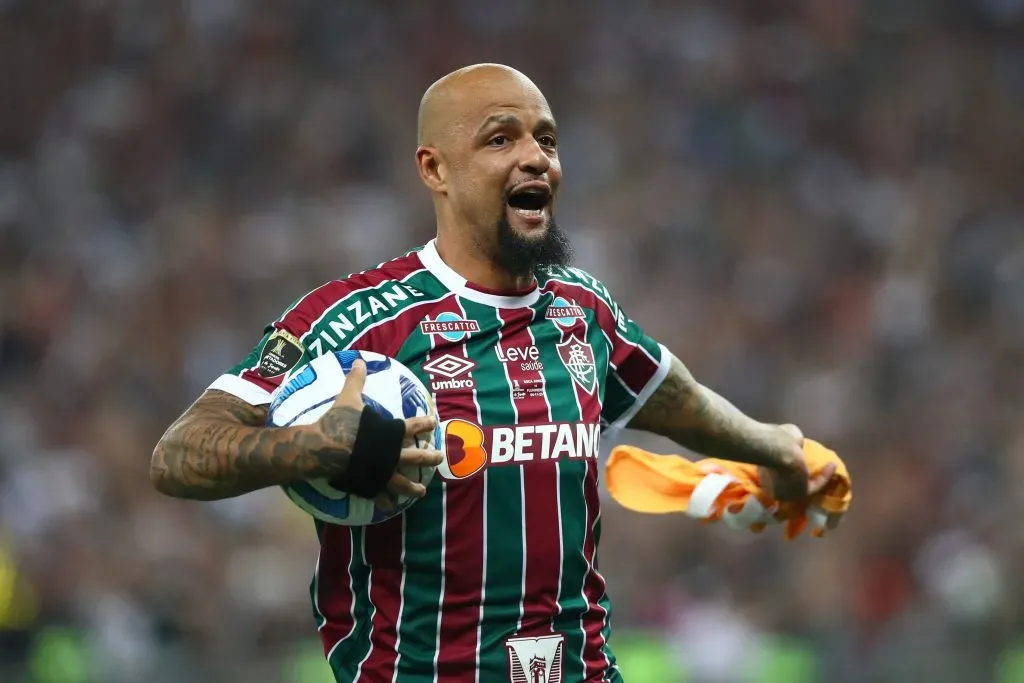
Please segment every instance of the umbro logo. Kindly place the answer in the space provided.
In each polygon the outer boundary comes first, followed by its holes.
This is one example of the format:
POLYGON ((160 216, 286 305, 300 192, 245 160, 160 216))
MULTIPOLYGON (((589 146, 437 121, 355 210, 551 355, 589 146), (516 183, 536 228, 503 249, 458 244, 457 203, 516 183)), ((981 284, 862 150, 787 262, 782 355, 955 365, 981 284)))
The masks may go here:
POLYGON ((421 369, 433 377, 440 376, 448 379, 440 380, 432 380, 430 389, 435 392, 446 390, 472 389, 476 386, 472 378, 457 379, 461 376, 469 373, 478 366, 475 362, 466 358, 450 354, 445 354, 424 364, 421 369))
POLYGON ((422 369, 432 375, 439 375, 450 378, 453 378, 470 371, 476 367, 476 363, 466 358, 457 356, 450 354, 445 354, 423 365, 422 369))

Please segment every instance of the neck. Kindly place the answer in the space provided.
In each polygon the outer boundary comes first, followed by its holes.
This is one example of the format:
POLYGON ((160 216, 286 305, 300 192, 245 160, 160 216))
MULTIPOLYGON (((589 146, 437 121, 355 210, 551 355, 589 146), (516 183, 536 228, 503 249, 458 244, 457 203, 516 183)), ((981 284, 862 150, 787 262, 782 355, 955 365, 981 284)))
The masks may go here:
POLYGON ((515 275, 495 264, 483 248, 469 240, 450 231, 439 230, 436 242, 438 254, 449 267, 470 283, 482 288, 499 291, 520 291, 528 289, 534 284, 535 278, 533 274, 515 275))

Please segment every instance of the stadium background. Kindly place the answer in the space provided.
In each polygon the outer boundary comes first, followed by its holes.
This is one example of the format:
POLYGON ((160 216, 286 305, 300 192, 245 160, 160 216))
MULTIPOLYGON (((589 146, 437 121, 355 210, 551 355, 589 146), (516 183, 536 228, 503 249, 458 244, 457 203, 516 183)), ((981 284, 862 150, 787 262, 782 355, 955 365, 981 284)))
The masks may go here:
POLYGON ((305 592, 315 553, 312 527, 274 491, 215 504, 182 503, 156 495, 147 481, 148 454, 165 424, 260 337, 261 326, 301 291, 426 241, 433 231, 430 203, 412 165, 417 98, 433 79, 465 63, 499 60, 524 70, 547 92, 561 125, 566 182, 558 216, 578 247, 578 264, 601 277, 633 317, 682 356, 699 377, 760 418, 794 421, 844 454, 856 481, 854 515, 827 541, 741 537, 679 519, 641 518, 607 504, 602 562, 615 603, 615 639, 629 683, 1024 681, 1019 581, 1024 565, 1024 364, 1024 3, 1020 0, 415 1, 323 0, 1 0, 0 25, 0 680, 16 683, 318 683, 325 680, 305 592))

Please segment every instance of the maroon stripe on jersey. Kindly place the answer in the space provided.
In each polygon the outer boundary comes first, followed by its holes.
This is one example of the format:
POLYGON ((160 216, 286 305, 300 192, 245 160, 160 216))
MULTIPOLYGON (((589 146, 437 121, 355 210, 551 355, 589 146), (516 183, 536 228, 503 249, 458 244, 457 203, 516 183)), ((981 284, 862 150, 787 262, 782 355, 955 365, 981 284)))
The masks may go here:
POLYGON ((617 367, 616 373, 634 393, 640 393, 658 370, 658 365, 638 346, 634 351, 627 356, 617 367))
POLYGON ((584 496, 587 508, 586 533, 584 544, 584 554, 587 559, 590 569, 584 580, 583 593, 588 602, 588 610, 582 619, 585 636, 585 645, 583 657, 586 669, 586 680, 590 680, 590 675, 599 675, 606 670, 607 662, 604 651, 605 642, 603 632, 608 616, 607 611, 598 602, 606 595, 606 582, 597 567, 596 540, 595 530, 600 514, 600 507, 598 461, 590 461, 588 465, 588 469, 584 484, 584 496))
POLYGON ((640 393, 658 370, 658 362, 649 356, 639 345, 624 338, 618 330, 613 312, 605 301, 582 285, 557 281, 551 281, 545 284, 545 290, 575 300, 579 305, 593 309, 599 325, 608 337, 612 344, 610 364, 615 368, 616 373, 633 393, 640 393))
POLYGON ((283 329, 300 338, 308 332, 323 313, 346 296, 361 289, 377 286, 391 280, 400 280, 425 267, 414 252, 388 262, 377 268, 353 275, 343 280, 335 280, 324 284, 306 295, 273 326, 279 329, 283 329))
MULTIPOLYGON (((458 482, 446 483, 444 557, 444 578, 436 672, 438 680, 455 683, 474 682, 478 643, 478 620, 484 580, 484 528, 486 511, 484 507, 485 480, 482 470, 458 482)), ((445 420, 458 417, 479 425, 480 417, 474 389, 441 389, 434 392, 439 418, 445 420)), ((427 363, 448 354, 458 358, 468 359, 464 341, 452 342, 435 335, 433 348, 427 359, 427 363)), ((438 313, 445 311, 467 317, 457 299, 451 298, 434 310, 438 313)), ((470 371, 460 376, 467 379, 473 375, 470 371)))
POLYGON ((371 650, 362 665, 360 680, 364 675, 368 681, 390 680, 394 674, 397 658, 397 629, 401 606, 402 576, 403 521, 399 516, 383 523, 364 528, 364 542, 365 560, 370 568, 370 601, 374 608, 371 626, 371 650))
POLYGON ((354 595, 351 587, 350 566, 352 559, 352 534, 348 527, 323 524, 317 576, 316 606, 325 621, 319 630, 325 654, 329 654, 337 643, 351 635, 355 625, 352 613, 354 595))
POLYGON ((273 393, 280 385, 286 374, 282 374, 276 377, 269 379, 265 378, 256 371, 252 369, 247 369, 241 374, 241 378, 255 385, 269 393, 273 393))
MULTIPOLYGON (((558 609, 557 598, 560 583, 561 541, 558 519, 558 469, 554 460, 542 460, 523 463, 522 472, 524 498, 523 504, 526 546, 524 550, 525 574, 521 635, 540 635, 551 632, 551 622, 558 609)), ((513 401, 517 411, 519 425, 551 423, 550 407, 545 393, 543 371, 534 368, 537 361, 536 354, 529 349, 536 349, 530 327, 535 312, 530 309, 507 310, 499 309, 498 314, 504 324, 499 346, 507 374, 513 387, 513 401)))

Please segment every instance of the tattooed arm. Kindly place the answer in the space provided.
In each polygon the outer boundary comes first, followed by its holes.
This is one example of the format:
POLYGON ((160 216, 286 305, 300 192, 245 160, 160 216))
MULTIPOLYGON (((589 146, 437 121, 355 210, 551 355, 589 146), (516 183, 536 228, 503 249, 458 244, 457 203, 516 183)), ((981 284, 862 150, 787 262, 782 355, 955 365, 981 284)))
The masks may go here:
MULTIPOLYGON (((155 448, 150 467, 151 479, 157 490, 174 497, 207 500, 229 498, 262 488, 315 478, 337 479, 349 471, 354 449, 356 462, 350 474, 359 477, 368 456, 377 457, 372 448, 379 444, 371 430, 361 452, 355 445, 364 407, 361 396, 366 376, 366 365, 358 360, 347 375, 342 391, 330 409, 312 425, 275 428, 266 427, 267 408, 253 405, 224 392, 209 389, 168 429, 155 448)), ((435 425, 434 417, 416 416, 405 419, 406 444, 398 455, 398 465, 438 466, 442 454, 432 449, 412 446, 411 436, 431 431, 435 425)), ((424 486, 394 471, 386 487, 392 494, 421 497, 427 492, 424 486)))
POLYGON ((165 433, 154 450, 150 471, 152 483, 161 492, 174 497, 202 500, 213 500, 237 496, 258 489, 309 478, 330 477, 344 473, 349 461, 362 407, 336 404, 319 423, 302 427, 266 428, 267 406, 254 406, 228 393, 211 389, 198 399, 165 433))
POLYGON ((808 480, 798 429, 763 423, 747 416, 725 399, 697 382, 683 363, 673 356, 668 376, 629 423, 628 427, 662 435, 691 450, 706 456, 758 465, 767 469, 778 499, 793 499, 807 494, 808 480))

